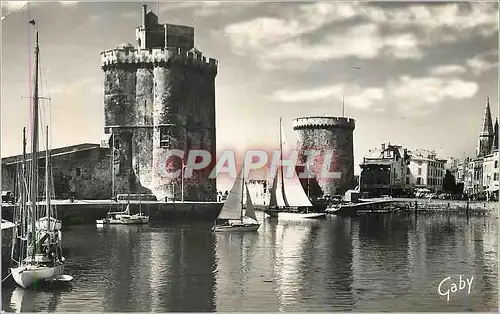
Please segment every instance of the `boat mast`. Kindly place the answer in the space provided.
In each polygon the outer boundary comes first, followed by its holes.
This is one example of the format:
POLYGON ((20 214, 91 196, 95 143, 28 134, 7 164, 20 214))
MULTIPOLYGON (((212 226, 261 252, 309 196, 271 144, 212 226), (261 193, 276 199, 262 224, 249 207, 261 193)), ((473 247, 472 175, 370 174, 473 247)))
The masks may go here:
MULTIPOLYGON (((50 159, 49 152, 49 128, 50 127, 46 126, 46 146, 45 167, 45 184, 46 204, 47 226, 47 231, 50 231, 50 199, 51 197, 49 193, 50 193, 49 186, 50 181, 49 178, 50 171, 49 166, 49 157, 50 159)), ((50 247, 50 240, 49 242, 49 249, 50 247)))
POLYGON ((141 199, 142 193, 141 188, 142 186, 140 182, 139 162, 137 162, 137 167, 136 165, 137 171, 137 177, 139 184, 139 211, 141 217, 142 215, 142 206, 141 199))
POLYGON ((279 167, 281 179, 281 187, 282 195, 285 207, 286 206, 288 206, 288 202, 287 202, 285 194, 284 179, 283 169, 282 162, 283 149, 282 136, 282 117, 280 117, 280 131, 279 136, 280 146, 280 150, 279 167))
POLYGON ((242 182, 241 187, 242 185, 241 192, 242 192, 241 197, 241 207, 240 218, 243 223, 243 207, 244 201, 243 203, 244 193, 244 189, 245 185, 244 174, 245 166, 243 163, 242 174, 240 179, 242 180, 242 182))
POLYGON ((21 235, 23 237, 25 237, 27 233, 26 226, 26 208, 27 198, 26 200, 28 190, 27 189, 27 184, 26 161, 26 154, 27 156, 26 150, 27 144, 26 131, 26 127, 23 127, 23 152, 22 175, 22 194, 21 192, 22 199, 20 200, 22 205, 21 210, 21 228, 22 226, 21 235))
POLYGON ((114 178, 115 176, 114 171, 115 145, 115 140, 114 131, 115 130, 111 129, 112 133, 112 148, 111 161, 111 165, 112 187, 111 196, 112 202, 114 199, 114 195, 115 185, 114 178))
MULTIPOLYGON (((34 52, 35 61, 34 76, 34 87, 32 99, 33 103, 32 120, 33 118, 32 133, 32 168, 31 189, 30 193, 31 207, 31 217, 32 247, 32 255, 33 261, 36 253, 36 234, 35 230, 36 214, 36 205, 38 193, 38 123, 39 102, 38 87, 39 46, 38 37, 38 31, 36 31, 36 40, 34 52)), ((33 25, 35 25, 35 21, 33 20, 29 22, 33 25)))

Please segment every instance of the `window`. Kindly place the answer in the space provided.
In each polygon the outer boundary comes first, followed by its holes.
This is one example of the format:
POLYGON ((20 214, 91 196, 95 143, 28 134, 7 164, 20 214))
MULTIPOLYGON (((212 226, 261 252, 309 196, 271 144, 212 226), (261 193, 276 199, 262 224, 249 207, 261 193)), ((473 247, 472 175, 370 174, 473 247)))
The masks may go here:
POLYGON ((498 168, 498 161, 497 159, 494 163, 494 168, 498 168))
POLYGON ((115 138, 114 141, 114 147, 115 149, 119 149, 120 147, 120 140, 115 138))
POLYGON ((422 169, 420 168, 418 168, 418 175, 421 175, 422 173, 422 169))
POLYGON ((499 177, 499 173, 494 173, 494 181, 497 181, 499 177))
POLYGON ((76 168, 76 176, 80 176, 81 174, 81 169, 80 168, 76 168))
POLYGON ((406 177, 406 184, 410 184, 410 178, 408 177, 406 177))
POLYGON ((160 127, 160 147, 169 147, 170 145, 170 139, 169 132, 168 128, 163 126, 164 127, 160 127))
POLYGON ((420 176, 418 179, 417 177, 417 185, 421 185, 422 184, 420 176))

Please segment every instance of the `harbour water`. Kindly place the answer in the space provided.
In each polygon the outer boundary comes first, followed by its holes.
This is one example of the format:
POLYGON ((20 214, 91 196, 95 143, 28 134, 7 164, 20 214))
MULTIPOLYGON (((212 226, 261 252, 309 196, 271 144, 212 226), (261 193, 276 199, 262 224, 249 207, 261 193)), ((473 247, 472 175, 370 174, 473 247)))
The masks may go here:
POLYGON ((63 244, 67 250, 67 273, 75 277, 71 285, 25 290, 4 284, 2 291, 2 309, 6 311, 88 311, 92 312, 111 311, 159 312, 182 311, 413 311, 496 311, 498 296, 497 272, 498 222, 496 216, 468 217, 450 214, 371 216, 352 218, 329 217, 325 220, 286 222, 267 219, 259 212, 259 219, 264 223, 257 233, 229 233, 211 234, 211 223, 194 222, 189 224, 168 223, 145 226, 113 226, 101 228, 94 226, 71 226, 64 233, 63 244), (442 291, 449 289, 453 279, 458 285, 460 275, 473 279, 469 295, 467 288, 450 295, 449 301, 438 293, 438 285, 445 278, 452 277, 443 284, 442 291))

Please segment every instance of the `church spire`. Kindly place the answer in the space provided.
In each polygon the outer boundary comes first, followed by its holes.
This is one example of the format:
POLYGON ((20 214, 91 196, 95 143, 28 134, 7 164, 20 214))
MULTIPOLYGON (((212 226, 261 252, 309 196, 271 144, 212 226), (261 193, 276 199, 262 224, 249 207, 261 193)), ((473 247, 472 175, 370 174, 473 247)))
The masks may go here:
POLYGON ((492 148, 493 150, 498 149, 499 141, 499 135, 498 131, 499 126, 498 121, 498 117, 495 121, 494 128, 493 146, 492 148))
POLYGON ((490 104, 490 99, 488 94, 487 101, 483 121, 481 131, 479 135, 478 145, 477 150, 477 156, 483 156, 489 154, 493 144, 493 140, 494 134, 491 115, 490 104))
POLYGON ((484 117, 483 119, 483 123, 481 131, 481 135, 493 135, 493 128, 491 115, 490 104, 490 99, 488 94, 484 117))

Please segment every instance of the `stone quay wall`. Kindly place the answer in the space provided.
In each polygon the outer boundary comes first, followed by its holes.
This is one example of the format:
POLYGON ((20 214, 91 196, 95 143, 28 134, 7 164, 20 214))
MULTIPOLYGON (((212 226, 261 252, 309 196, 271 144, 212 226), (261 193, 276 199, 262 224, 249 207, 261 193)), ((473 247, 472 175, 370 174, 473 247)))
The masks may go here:
MULTIPOLYGON (((223 203, 215 202, 159 202, 145 201, 140 204, 142 212, 150 217, 150 222, 179 221, 214 221, 222 209, 223 203)), ((51 202, 57 207, 57 218, 62 220, 64 225, 95 224, 95 220, 102 219, 110 211, 123 211, 127 203, 126 201, 116 202, 84 200, 78 200, 73 203, 66 201, 55 201, 51 202)), ((12 222, 12 216, 14 205, 2 204, 2 217, 12 222)), ((139 213, 139 201, 130 201, 130 208, 132 213, 139 213)), ((40 205, 44 205, 41 201, 40 205)))

